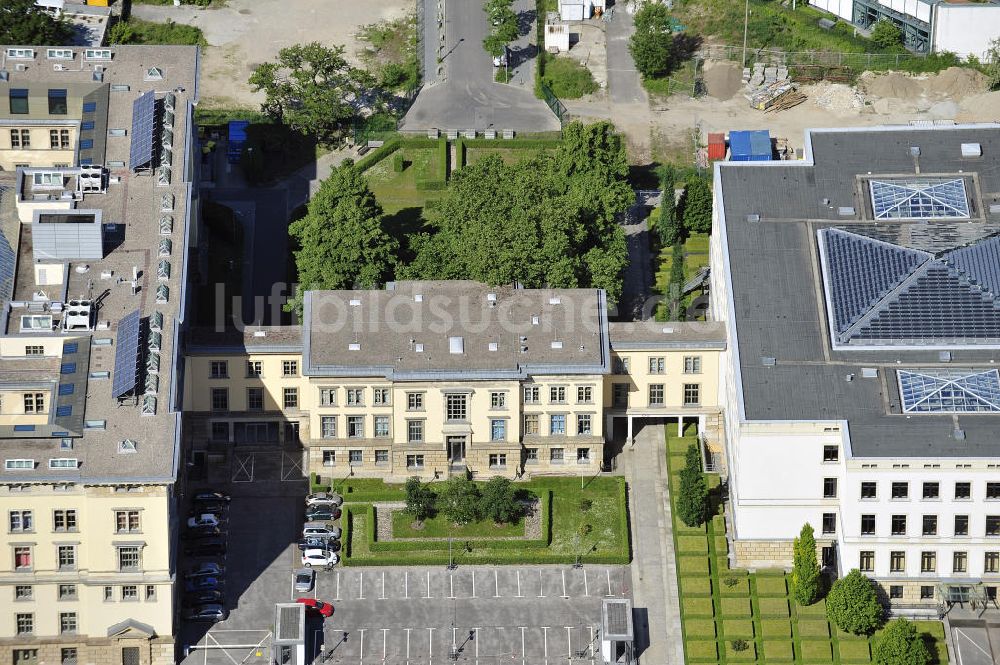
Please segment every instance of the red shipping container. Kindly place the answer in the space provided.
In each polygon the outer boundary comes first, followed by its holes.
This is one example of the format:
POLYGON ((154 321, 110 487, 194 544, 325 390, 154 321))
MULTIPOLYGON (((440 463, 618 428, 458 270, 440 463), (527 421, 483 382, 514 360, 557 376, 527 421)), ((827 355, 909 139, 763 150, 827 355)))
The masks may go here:
POLYGON ((720 160, 725 159, 726 151, 726 147, 724 135, 723 133, 708 133, 708 158, 711 160, 720 160))

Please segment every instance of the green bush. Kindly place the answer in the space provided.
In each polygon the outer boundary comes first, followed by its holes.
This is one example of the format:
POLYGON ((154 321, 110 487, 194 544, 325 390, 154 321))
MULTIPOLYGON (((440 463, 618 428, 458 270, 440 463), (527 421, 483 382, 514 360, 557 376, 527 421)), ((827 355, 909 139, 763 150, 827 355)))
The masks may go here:
POLYGON ((567 57, 555 57, 550 60, 546 66, 542 81, 552 90, 553 94, 562 99, 576 99, 594 92, 599 88, 588 68, 567 57))
POLYGON ((704 523, 708 517, 708 491, 701 465, 701 456, 697 444, 691 444, 688 449, 686 455, 686 465, 681 474, 681 481, 677 501, 677 509, 679 518, 688 526, 695 526, 704 523))
POLYGON ((439 162, 438 166, 439 170, 439 174, 438 179, 443 182, 448 181, 449 170, 448 166, 449 158, 449 146, 446 138, 443 137, 439 139, 438 147, 439 155, 439 162))
POLYGON ((635 16, 635 32, 630 38, 628 47, 636 67, 645 79, 662 77, 668 75, 673 63, 671 62, 672 42, 671 19, 667 7, 659 3, 645 3, 635 16))
POLYGON ((830 621, 844 631, 858 635, 870 635, 882 624, 884 611, 877 597, 873 583, 857 569, 853 569, 847 576, 836 581, 831 588, 826 600, 827 615, 830 621))
POLYGON ((902 46, 902 32, 898 26, 891 20, 884 18, 876 22, 871 31, 871 39, 874 44, 881 49, 889 49, 902 46))
POLYGON ((403 173, 405 166, 403 154, 398 151, 393 155, 393 161, 392 163, 394 173, 403 173))
POLYGON ((922 636, 911 621, 901 617, 889 623, 881 633, 873 648, 873 665, 926 665, 932 659, 922 636))
POLYGON ((799 536, 795 538, 793 546, 794 560, 791 580, 792 592, 797 603, 801 605, 811 605, 817 600, 820 592, 820 570, 816 554, 816 545, 813 528, 807 522, 802 528, 799 536))
POLYGON ((313 472, 310 475, 310 493, 325 492, 330 492, 330 485, 321 482, 321 477, 317 473, 313 472))
POLYGON ((516 522, 524 513, 524 506, 517 498, 517 489, 509 479, 501 476, 496 476, 487 481, 483 486, 481 490, 479 513, 497 523, 503 523, 510 524, 516 522))
MULTIPOLYGON (((412 516, 415 520, 422 522, 432 516, 435 512, 436 494, 431 488, 417 477, 410 477, 405 483, 406 503, 405 512, 412 516)), ((397 158, 402 156, 397 153, 397 158)))
MULTIPOLYGON (((402 139, 393 139, 386 142, 381 146, 370 152, 356 163, 356 167, 359 171, 364 172, 396 151, 402 146, 402 139)), ((407 145, 412 145, 408 140, 407 145)))

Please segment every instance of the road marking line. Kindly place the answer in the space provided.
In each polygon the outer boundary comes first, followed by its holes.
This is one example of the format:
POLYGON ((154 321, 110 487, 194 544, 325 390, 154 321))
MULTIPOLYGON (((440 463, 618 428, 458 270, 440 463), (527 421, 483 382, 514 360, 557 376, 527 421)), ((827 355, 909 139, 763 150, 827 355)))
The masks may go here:
POLYGON ((385 594, 385 573, 383 570, 381 578, 381 595, 380 599, 386 599, 385 594))
POLYGON ((568 660, 572 660, 571 628, 572 627, 566 626, 567 636, 567 656, 568 660))
POLYGON ((562 584, 563 592, 561 597, 563 598, 567 598, 569 597, 566 592, 565 572, 564 568, 562 571, 561 569, 562 584))
POLYGON ((545 597, 545 594, 543 592, 543 588, 542 571, 543 570, 539 569, 539 590, 538 597, 545 597))
POLYGON ((430 593, 430 588, 429 571, 427 571, 426 574, 426 595, 423 597, 428 599, 432 597, 430 593))
POLYGON ((453 574, 449 574, 450 587, 450 591, 449 598, 454 599, 455 597, 454 593, 453 574))
POLYGON ((612 592, 610 576, 610 569, 606 569, 607 583, 608 591, 607 596, 613 596, 612 592))
POLYGON ((363 573, 359 573, 359 599, 364 599, 363 590, 363 573))
POLYGON ((364 635, 365 629, 359 629, 360 635, 360 657, 359 659, 362 663, 364 659, 364 635))
POLYGON ((336 580, 336 595, 335 600, 340 601, 340 588, 341 574, 338 570, 336 580))
POLYGON ((389 629, 383 628, 381 630, 383 634, 383 658, 382 656, 383 663, 386 659, 387 647, 387 633, 389 629))
POLYGON ((429 664, 431 664, 433 660, 433 632, 434 628, 428 628, 429 634, 429 664))
POLYGON ((457 634, 457 628, 454 626, 452 626, 453 633, 452 648, 453 653, 457 648, 457 640, 456 642, 457 634))
POLYGON ((479 645, 478 632, 479 628, 475 626, 472 630, 474 633, 474 638, 473 638, 475 650, 475 657, 478 663, 479 650, 478 643, 479 645))
POLYGON ((548 626, 542 626, 543 632, 543 636, 544 656, 546 664, 548 663, 547 638, 547 632, 548 626))
MULTIPOLYGON (((406 661, 408 665, 410 656, 410 636, 411 628, 405 628, 406 636, 406 661)), ((591 633, 593 630, 591 627, 591 633)))
POLYGON ((497 569, 494 570, 495 582, 495 597, 500 597, 498 586, 498 573, 497 569))
POLYGON ((404 598, 408 599, 408 571, 407 571, 405 572, 404 573, 404 598))
POLYGON ((594 655, 594 628, 592 624, 590 627, 590 642, 589 644, 590 656, 593 661, 594 655))
POLYGON ((525 665, 526 658, 525 651, 525 631, 526 627, 522 626, 520 627, 521 635, 522 659, 522 665, 525 665))
POLYGON ((587 576, 587 572, 585 568, 583 570, 585 596, 589 596, 589 590, 587 576))
POLYGON ((516 597, 520 598, 524 596, 522 595, 521 590, 521 584, 519 570, 516 571, 517 587, 517 595, 516 597))
POLYGON ((476 598, 475 583, 475 570, 473 570, 471 575, 472 579, 472 598, 476 598))

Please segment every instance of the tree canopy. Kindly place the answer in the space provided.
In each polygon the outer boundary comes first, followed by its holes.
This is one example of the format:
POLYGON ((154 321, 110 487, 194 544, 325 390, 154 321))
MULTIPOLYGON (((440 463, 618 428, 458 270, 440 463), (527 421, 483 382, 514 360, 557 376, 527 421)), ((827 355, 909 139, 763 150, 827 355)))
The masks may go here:
POLYGON ((519 30, 517 14, 512 10, 512 0, 486 0, 484 7, 491 26, 490 34, 483 41, 483 47, 491 56, 500 56, 504 46, 518 37, 519 30))
POLYGON ((796 602, 802 605, 810 605, 818 601, 820 590, 820 570, 816 554, 816 544, 813 527, 807 523, 802 527, 799 537, 795 538, 793 548, 792 592, 796 602))
POLYGON ((659 2, 646 2, 635 16, 635 32, 629 40, 629 49, 637 69, 644 78, 656 78, 666 76, 671 71, 672 37, 670 16, 668 8, 659 2))
POLYGON ((707 180, 701 177, 695 176, 688 180, 684 194, 683 217, 683 228, 694 233, 710 233, 712 228, 712 190, 707 180))
POLYGON ((286 125, 325 144, 337 144, 342 141, 353 120, 357 115, 385 109, 386 104, 381 95, 375 92, 375 80, 367 71, 351 66, 344 57, 344 46, 326 47, 317 42, 280 49, 277 62, 259 64, 249 79, 253 92, 265 92, 266 98, 262 105, 263 112, 286 125))
POLYGON ((308 205, 308 211, 305 216, 289 225, 289 233, 298 246, 294 253, 300 291, 289 304, 292 309, 301 308, 301 294, 306 290, 357 288, 369 288, 379 284, 392 275, 399 244, 383 229, 383 211, 369 188, 365 178, 349 158, 331 172, 330 177, 323 181, 308 205))
POLYGON ((406 500, 405 512, 413 517, 416 521, 422 522, 435 514, 436 493, 418 477, 414 476, 407 479, 404 487, 406 500))
POLYGON ((826 606, 828 619, 842 630, 849 633, 871 635, 882 623, 884 611, 878 599, 872 581, 857 569, 853 569, 847 576, 834 582, 826 598, 826 606))
POLYGON ((913 623, 905 618, 901 617, 889 623, 878 638, 873 649, 873 661, 875 665, 927 665, 932 658, 922 637, 913 623))
POLYGON ((623 231, 614 218, 634 201, 634 194, 627 182, 628 168, 623 142, 609 122, 585 126, 575 122, 564 130, 564 141, 554 153, 540 153, 515 165, 508 165, 498 156, 490 156, 455 173, 448 195, 430 212, 429 227, 435 232, 414 239, 411 244, 416 259, 401 272, 403 277, 421 279, 473 279, 492 284, 521 283, 528 288, 593 286, 605 289, 610 300, 617 301, 621 294, 621 273, 627 263, 627 249, 623 231))
POLYGON ((688 526, 698 526, 707 520, 709 507, 708 498, 708 490, 702 469, 701 456, 697 444, 691 444, 686 451, 686 463, 680 474, 680 484, 677 503, 678 517, 688 526))
POLYGON ((876 22, 871 31, 871 39, 874 44, 882 49, 889 49, 902 46, 902 31, 893 21, 883 18, 876 22))
POLYGON ((515 522, 524 514, 524 507, 517 499, 517 490, 510 479, 501 476, 497 476, 492 478, 483 485, 481 495, 481 514, 498 524, 515 522))
POLYGON ((479 487, 465 475, 453 477, 446 482, 440 494, 439 501, 441 511, 451 521, 458 524, 466 524, 477 521, 481 518, 481 503, 479 487))
POLYGON ((35 4, 34 0, 0 0, 0 43, 11 45, 43 45, 54 46, 67 44, 73 35, 72 28, 65 22, 56 18, 35 4))

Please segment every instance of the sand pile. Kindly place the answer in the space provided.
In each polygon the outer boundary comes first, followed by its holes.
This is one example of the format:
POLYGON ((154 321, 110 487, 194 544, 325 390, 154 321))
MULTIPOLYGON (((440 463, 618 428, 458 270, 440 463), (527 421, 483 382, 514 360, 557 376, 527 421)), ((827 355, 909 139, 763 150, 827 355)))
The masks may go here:
POLYGON ((954 98, 962 98, 967 96, 981 93, 986 91, 986 78, 980 73, 972 69, 959 67, 951 67, 935 75, 927 77, 926 86, 928 92, 954 98))
POLYGON ((707 94, 716 99, 724 101, 730 99, 738 93, 742 87, 742 69, 738 63, 719 61, 707 61, 703 71, 703 79, 707 94))
POLYGON ((883 74, 878 74, 866 71, 859 79, 858 88, 866 95, 884 98, 892 98, 904 100, 915 100, 924 94, 922 82, 900 72, 890 72, 883 74))
POLYGON ((802 91, 812 98, 817 106, 835 112, 857 111, 864 108, 865 100, 862 94, 849 85, 833 83, 822 82, 809 86, 803 87, 802 91))

